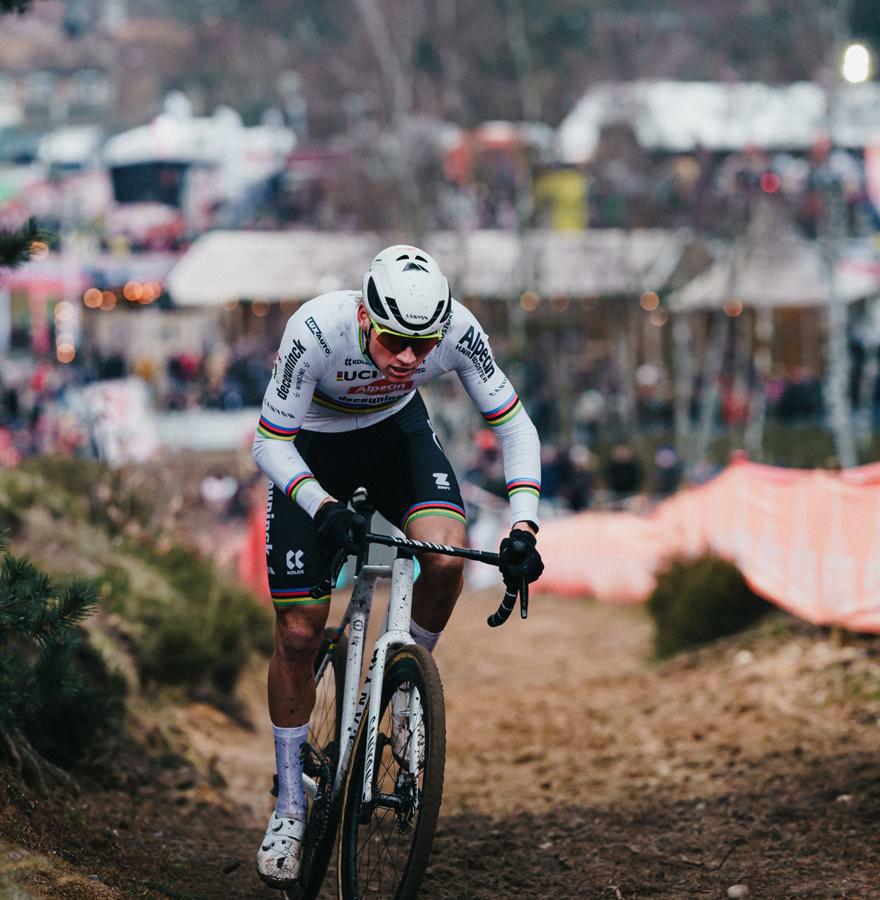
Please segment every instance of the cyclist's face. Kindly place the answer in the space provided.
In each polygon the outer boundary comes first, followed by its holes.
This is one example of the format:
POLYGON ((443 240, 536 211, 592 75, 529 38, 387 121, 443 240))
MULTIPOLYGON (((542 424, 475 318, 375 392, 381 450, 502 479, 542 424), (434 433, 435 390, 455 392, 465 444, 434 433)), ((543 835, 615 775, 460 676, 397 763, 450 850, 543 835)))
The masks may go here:
POLYGON ((420 363, 437 344, 437 340, 408 340, 391 335, 379 335, 371 325, 370 319, 362 305, 358 312, 359 325, 368 337, 368 349, 371 357, 388 381, 400 383, 410 379, 420 363))

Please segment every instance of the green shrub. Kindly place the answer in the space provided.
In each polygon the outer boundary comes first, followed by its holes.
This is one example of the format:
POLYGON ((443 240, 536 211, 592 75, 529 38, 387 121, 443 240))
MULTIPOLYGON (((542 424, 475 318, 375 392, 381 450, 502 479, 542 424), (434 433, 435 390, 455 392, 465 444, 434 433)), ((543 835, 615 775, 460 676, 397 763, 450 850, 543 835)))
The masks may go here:
POLYGON ((245 589, 219 571, 214 564, 192 547, 171 543, 171 534, 163 533, 159 541, 151 523, 165 516, 161 504, 144 489, 131 489, 125 470, 111 470, 97 461, 39 456, 24 463, 13 478, 0 478, 0 502, 6 494, 19 516, 19 528, 25 511, 34 502, 53 512, 53 504, 71 511, 73 519, 86 520, 113 538, 119 559, 105 565, 96 585, 103 610, 119 614, 130 626, 128 650, 135 661, 142 682, 174 685, 232 693, 240 673, 254 651, 271 653, 274 634, 270 615, 245 589))
POLYGON ((739 631, 749 626, 772 607, 749 588, 742 574, 735 565, 716 556, 708 555, 692 560, 672 559, 657 575, 656 585, 648 600, 647 608, 655 623, 655 652, 658 657, 667 657, 680 651, 739 631))
POLYGON ((105 606, 140 627, 133 651, 142 680, 146 683, 182 685, 192 688, 208 687, 225 694, 232 693, 241 672, 254 652, 271 653, 274 635, 270 612, 258 605, 247 591, 219 575, 211 561, 199 556, 190 549, 179 545, 164 553, 141 549, 141 557, 160 573, 173 592, 173 597, 157 597, 133 591, 126 573, 110 566, 99 581, 105 606))
POLYGON ((124 683, 109 673, 101 657, 84 640, 79 623, 92 611, 98 599, 94 585, 78 580, 61 589, 28 561, 6 554, 6 537, 0 533, 0 554, 4 557, 0 573, 0 732, 5 735, 7 748, 19 747, 22 753, 30 753, 32 748, 48 761, 69 767, 81 761, 117 729, 123 710, 124 683))

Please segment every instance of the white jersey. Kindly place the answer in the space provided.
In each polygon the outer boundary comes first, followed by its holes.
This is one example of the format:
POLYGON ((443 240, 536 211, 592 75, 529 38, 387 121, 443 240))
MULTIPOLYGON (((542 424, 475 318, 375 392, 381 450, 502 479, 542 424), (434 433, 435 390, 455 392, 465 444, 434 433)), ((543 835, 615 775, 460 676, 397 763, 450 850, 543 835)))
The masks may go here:
MULTIPOLYGON (((400 411, 414 397, 417 387, 453 369, 489 426, 495 429, 501 447, 513 522, 536 521, 540 484, 539 438, 513 387, 494 359, 485 333, 472 313, 455 300, 440 343, 426 356, 409 381, 402 383, 389 382, 370 359, 357 315, 361 293, 342 291, 322 295, 303 304, 288 321, 265 396, 253 449, 256 461, 269 478, 312 516, 328 494, 321 488, 294 445, 300 429, 321 432, 353 431, 378 423, 400 411)), ((356 452, 356 439, 352 441, 352 452, 356 452)))

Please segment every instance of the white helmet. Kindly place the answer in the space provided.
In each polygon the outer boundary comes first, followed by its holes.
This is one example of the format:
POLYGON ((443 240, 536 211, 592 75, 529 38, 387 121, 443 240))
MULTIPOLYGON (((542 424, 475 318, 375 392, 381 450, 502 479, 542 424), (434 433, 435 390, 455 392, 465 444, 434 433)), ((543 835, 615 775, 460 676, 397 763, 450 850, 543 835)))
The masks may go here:
POLYGON ((369 271, 364 275, 363 295, 367 310, 374 323, 381 329, 401 335, 423 337, 439 337, 451 311, 451 295, 448 283, 435 260, 421 249, 407 245, 394 245, 383 250, 375 257, 369 271))

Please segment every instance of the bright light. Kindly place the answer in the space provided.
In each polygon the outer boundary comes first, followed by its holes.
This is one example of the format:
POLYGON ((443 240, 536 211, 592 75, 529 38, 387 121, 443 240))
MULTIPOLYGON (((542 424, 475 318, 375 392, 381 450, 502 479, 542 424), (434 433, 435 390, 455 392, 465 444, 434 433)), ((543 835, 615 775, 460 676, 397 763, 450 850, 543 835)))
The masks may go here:
POLYGON ((842 72, 844 79, 851 83, 861 83, 867 81, 871 74, 871 57, 867 48, 863 44, 853 43, 846 48, 843 59, 842 72))
POLYGON ((646 311, 652 311, 658 308, 660 303, 660 299, 657 293, 652 291, 648 291, 643 293, 640 299, 640 306, 646 311))
POLYGON ((565 295, 559 295, 552 298, 550 302, 551 308, 556 312, 564 312, 568 310, 570 303, 569 297, 565 295))
POLYGON ((141 300, 144 294, 144 288, 140 283, 133 281, 128 281, 123 288, 123 295, 125 299, 131 302, 137 302, 141 300))
POLYGON ((261 317, 267 316, 269 312, 269 305, 264 302, 257 301, 252 303, 251 310, 254 316, 261 317))
POLYGON ((781 188, 781 179, 775 172, 764 172, 760 178, 760 187, 763 192, 768 193, 776 193, 781 188))
POLYGON ((540 301, 538 294, 532 291, 524 291, 520 298, 520 304, 522 309, 527 312, 531 312, 538 308, 540 301))
POLYGON ((653 311, 649 317, 650 324, 656 327, 662 327, 666 325, 668 321, 668 314, 663 308, 658 308, 653 311))
POLYGON ((74 310, 72 304, 67 301, 60 301, 55 308, 55 317, 57 321, 62 322, 70 318, 74 315, 74 310))
POLYGON ((742 314, 744 306, 742 301, 738 299, 732 299, 724 302, 723 307, 723 312, 728 316, 734 318, 742 314))
POLYGON ((69 343, 62 343, 57 346, 56 353, 57 358, 60 363, 65 364, 72 362, 75 357, 76 353, 74 346, 69 343))
POLYGON ((117 304, 117 298, 114 292, 108 291, 104 291, 102 295, 101 309, 106 311, 113 310, 117 304))
POLYGON ((83 300, 86 306, 93 309, 100 307, 102 302, 102 293, 99 289, 92 287, 85 291, 83 296, 83 300))

